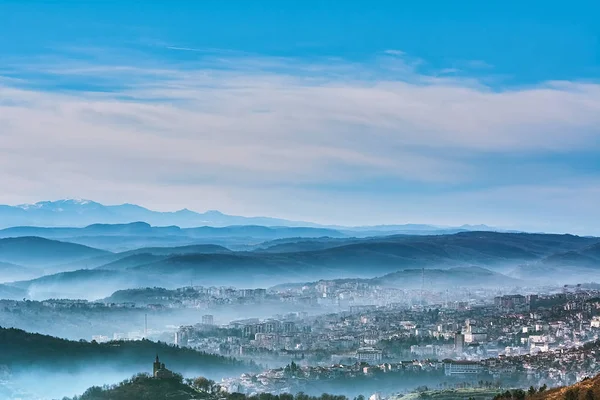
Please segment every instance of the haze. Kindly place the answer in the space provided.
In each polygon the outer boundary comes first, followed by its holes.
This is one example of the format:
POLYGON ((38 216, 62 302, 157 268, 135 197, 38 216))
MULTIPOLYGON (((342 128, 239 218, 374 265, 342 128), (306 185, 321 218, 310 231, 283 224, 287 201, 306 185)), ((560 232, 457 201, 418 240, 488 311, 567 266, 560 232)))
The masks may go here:
POLYGON ((263 0, 178 1, 0 0, 0 383, 1 400, 353 400, 475 399, 479 400, 600 398, 600 78, 598 2, 506 1, 498 2, 263 0))

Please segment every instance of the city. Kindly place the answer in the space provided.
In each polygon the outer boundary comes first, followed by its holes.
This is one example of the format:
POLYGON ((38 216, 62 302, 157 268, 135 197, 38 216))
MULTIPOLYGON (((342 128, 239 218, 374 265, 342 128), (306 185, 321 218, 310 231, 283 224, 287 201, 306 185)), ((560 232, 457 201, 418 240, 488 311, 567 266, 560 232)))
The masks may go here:
POLYGON ((276 286, 272 288, 245 289, 194 286, 170 290, 156 288, 130 290, 116 293, 106 301, 64 300, 48 300, 40 302, 0 300, 2 314, 89 313, 143 315, 145 326, 138 330, 90 335, 87 339, 93 343, 152 339, 217 355, 255 362, 263 367, 258 371, 224 379, 218 384, 230 393, 238 392, 250 395, 266 392, 279 394, 302 391, 313 395, 328 391, 351 395, 344 387, 348 380, 360 381, 364 389, 385 398, 410 393, 421 388, 480 387, 499 392, 514 387, 552 387, 569 385, 600 372, 600 285, 582 284, 535 288, 496 289, 475 288, 434 291, 422 289, 408 290, 386 288, 348 281, 319 281, 313 284, 276 286), (226 319, 226 308, 241 305, 273 309, 280 303, 285 304, 289 312, 264 318, 226 319), (186 324, 156 327, 158 316, 172 310, 188 311, 186 324), (119 298, 127 301, 111 302, 119 298))
POLYGON ((0 385, 0 400, 600 400, 600 1, 470 0, 185 0, 0 0, 0 385))

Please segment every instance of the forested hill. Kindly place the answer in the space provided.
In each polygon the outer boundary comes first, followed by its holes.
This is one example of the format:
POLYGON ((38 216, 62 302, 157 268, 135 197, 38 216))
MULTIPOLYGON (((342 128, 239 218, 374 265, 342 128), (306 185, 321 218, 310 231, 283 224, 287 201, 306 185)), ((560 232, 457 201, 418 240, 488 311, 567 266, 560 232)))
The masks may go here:
POLYGON ((164 379, 156 379, 144 374, 138 374, 130 379, 109 387, 92 387, 83 394, 68 400, 191 400, 196 399, 215 400, 219 399, 226 400, 349 400, 344 396, 337 396, 326 394, 317 397, 299 393, 295 395, 287 394, 274 395, 267 393, 250 396, 239 393, 229 393, 220 391, 218 385, 206 385, 207 380, 203 378, 192 380, 183 380, 178 374, 174 378, 164 379))
POLYGON ((112 368, 131 371, 146 371, 151 370, 153 359, 157 354, 172 368, 179 371, 192 373, 196 372, 206 374, 227 372, 233 374, 245 372, 256 369, 255 364, 249 364, 230 358, 209 354, 186 348, 181 348, 163 343, 146 340, 136 341, 116 341, 100 344, 95 342, 77 341, 70 341, 50 336, 30 333, 17 329, 8 329, 0 327, 0 364, 8 366, 13 371, 25 370, 29 368, 46 369, 54 371, 75 371, 90 366, 112 368))

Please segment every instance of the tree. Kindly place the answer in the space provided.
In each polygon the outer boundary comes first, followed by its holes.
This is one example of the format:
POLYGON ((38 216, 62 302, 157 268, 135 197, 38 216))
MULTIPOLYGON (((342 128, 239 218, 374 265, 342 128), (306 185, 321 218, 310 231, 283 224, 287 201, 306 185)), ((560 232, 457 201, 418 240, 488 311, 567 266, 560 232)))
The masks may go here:
POLYGON ((230 400, 246 400, 246 395, 242 394, 244 393, 239 393, 235 392, 230 394, 229 393, 228 398, 230 400))
POLYGON ((588 389, 585 396, 585 400, 594 400, 595 398, 593 389, 589 388, 591 389, 588 389))
POLYGON ((205 392, 210 392, 213 387, 215 384, 215 382, 204 377, 199 377, 195 379, 194 378, 192 385, 192 387, 198 390, 205 392))
POLYGON ((578 400, 579 394, 579 390, 575 388, 570 388, 565 392, 565 396, 564 399, 567 400, 578 400))
POLYGON ((547 389, 547 385, 545 383, 544 385, 540 387, 538 391, 540 392, 538 393, 542 393, 547 389))
POLYGON ((512 394, 513 398, 517 400, 523 400, 526 398, 526 394, 523 390, 519 389, 515 390, 514 390, 512 394))
POLYGON ((532 386, 531 385, 528 391, 528 395, 530 396, 532 396, 536 393, 536 389, 532 386))

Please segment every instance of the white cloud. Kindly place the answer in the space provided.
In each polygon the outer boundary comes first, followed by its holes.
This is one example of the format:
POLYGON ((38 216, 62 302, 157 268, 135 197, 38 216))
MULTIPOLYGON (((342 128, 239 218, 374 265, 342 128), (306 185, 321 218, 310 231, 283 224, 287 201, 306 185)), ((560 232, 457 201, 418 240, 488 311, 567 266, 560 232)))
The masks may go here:
POLYGON ((394 49, 389 49, 384 51, 385 54, 396 56, 405 56, 406 54, 405 52, 400 50, 394 49))
MULTIPOLYGON (((296 190, 309 191, 316 199, 321 191, 306 188, 373 180, 441 185, 467 184, 477 177, 482 167, 470 158, 482 155, 568 153, 572 151, 598 151, 600 141, 600 85, 591 83, 549 82, 531 87, 495 90, 473 80, 424 76, 406 64, 380 75, 364 67, 333 60, 328 64, 301 65, 286 59, 234 58, 207 62, 200 68, 81 65, 45 66, 43 73, 50 77, 59 76, 88 84, 98 82, 119 88, 108 92, 47 90, 20 85, 24 80, 0 80, 0 180, 13 188, 0 196, 0 202, 24 202, 49 197, 88 197, 115 202, 126 201, 161 204, 215 208, 225 205, 230 211, 249 209, 265 214, 258 204, 272 204, 265 196, 280 197, 279 213, 294 217, 304 211, 295 209, 296 190), (244 205, 244 196, 253 198, 253 205, 244 205)), ((377 193, 370 193, 362 206, 366 213, 377 193)), ((389 198, 383 186, 381 196, 389 198)))

